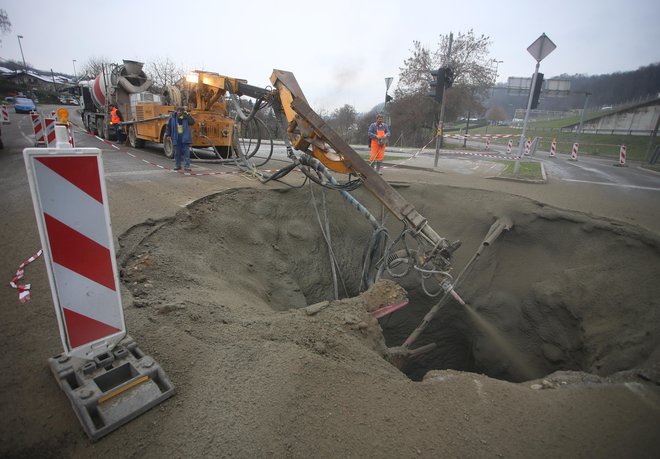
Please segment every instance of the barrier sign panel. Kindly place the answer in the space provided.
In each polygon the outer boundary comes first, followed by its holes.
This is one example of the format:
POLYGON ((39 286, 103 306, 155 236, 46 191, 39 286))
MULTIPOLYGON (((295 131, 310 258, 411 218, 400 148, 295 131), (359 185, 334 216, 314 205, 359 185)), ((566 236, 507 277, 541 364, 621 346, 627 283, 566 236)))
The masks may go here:
POLYGON ((89 359, 106 352, 114 347, 126 334, 106 191, 100 150, 95 148, 61 149, 29 148, 23 151, 41 240, 63 345, 67 355, 89 359))

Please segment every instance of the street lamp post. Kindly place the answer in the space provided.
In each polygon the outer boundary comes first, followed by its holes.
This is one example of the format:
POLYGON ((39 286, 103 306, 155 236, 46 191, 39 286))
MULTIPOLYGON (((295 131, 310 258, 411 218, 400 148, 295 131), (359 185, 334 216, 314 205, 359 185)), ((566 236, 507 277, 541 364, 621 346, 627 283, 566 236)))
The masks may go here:
POLYGON ((24 78, 26 90, 26 98, 28 95, 28 79, 27 68, 22 48, 21 39, 24 38, 22 35, 17 35, 20 50, 24 66, 24 73, 25 71, 24 78))
POLYGON ((72 60, 73 64, 74 76, 74 81, 78 80, 77 79, 76 67, 75 66, 76 60, 74 59, 72 60))
POLYGON ((504 62, 505 61, 494 59, 491 61, 494 62, 496 64, 495 75, 494 83, 493 88, 492 95, 494 95, 494 92, 495 86, 497 82, 496 82, 498 75, 498 70, 499 64, 504 62))
POLYGON ((585 94, 585 100, 582 112, 581 114, 579 126, 577 130, 575 143, 579 143, 580 136, 582 132, 584 121, 584 116, 586 111, 589 98, 591 94, 591 93, 587 91, 587 92, 583 93, 585 94))

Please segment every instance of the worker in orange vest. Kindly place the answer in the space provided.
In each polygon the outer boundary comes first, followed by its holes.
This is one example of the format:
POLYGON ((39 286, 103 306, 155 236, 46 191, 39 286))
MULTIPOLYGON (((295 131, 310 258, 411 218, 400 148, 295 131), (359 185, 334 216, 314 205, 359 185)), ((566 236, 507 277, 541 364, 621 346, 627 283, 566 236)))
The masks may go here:
POLYGON ((110 125, 114 126, 117 143, 122 143, 124 140, 125 142, 124 133, 120 123, 123 121, 123 116, 118 108, 115 104, 111 104, 111 120, 110 125))
POLYGON ((370 163, 377 172, 382 175, 381 167, 385 152, 387 141, 390 135, 389 127, 383 122, 383 116, 379 113, 377 116, 377 120, 369 126, 368 133, 370 140, 370 163))

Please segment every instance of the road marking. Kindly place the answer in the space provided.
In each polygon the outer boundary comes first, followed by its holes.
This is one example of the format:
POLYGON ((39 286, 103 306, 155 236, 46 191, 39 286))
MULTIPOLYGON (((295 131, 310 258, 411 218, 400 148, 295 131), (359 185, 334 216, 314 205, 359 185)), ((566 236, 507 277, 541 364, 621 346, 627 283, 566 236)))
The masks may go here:
POLYGON ((29 145, 32 146, 34 145, 34 140, 27 135, 21 131, 21 135, 25 138, 29 145))
POLYGON ((118 177, 136 175, 159 174, 163 174, 171 171, 166 170, 159 169, 155 170, 132 171, 116 172, 106 173, 104 177, 118 177))
POLYGON ((660 191, 660 188, 654 187, 649 187, 633 185, 626 185, 614 183, 589 181, 573 179, 560 179, 564 181, 583 183, 608 186, 613 186, 625 188, 629 188, 646 190, 655 191, 660 191))

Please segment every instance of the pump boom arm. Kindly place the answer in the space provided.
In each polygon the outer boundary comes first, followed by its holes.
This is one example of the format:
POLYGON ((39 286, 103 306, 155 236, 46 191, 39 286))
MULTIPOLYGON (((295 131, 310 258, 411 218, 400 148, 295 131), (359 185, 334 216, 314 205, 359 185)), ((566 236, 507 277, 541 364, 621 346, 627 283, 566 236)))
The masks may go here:
POLYGON ((270 80, 278 92, 284 114, 289 124, 289 138, 295 148, 311 155, 335 172, 352 174, 360 177, 368 190, 398 219, 406 223, 418 233, 437 250, 441 251, 449 248, 449 242, 437 234, 428 224, 427 220, 374 170, 336 133, 310 108, 292 72, 274 70, 270 80))

